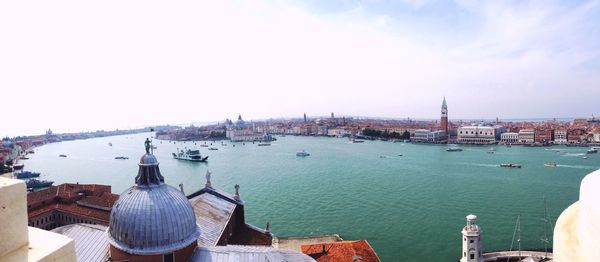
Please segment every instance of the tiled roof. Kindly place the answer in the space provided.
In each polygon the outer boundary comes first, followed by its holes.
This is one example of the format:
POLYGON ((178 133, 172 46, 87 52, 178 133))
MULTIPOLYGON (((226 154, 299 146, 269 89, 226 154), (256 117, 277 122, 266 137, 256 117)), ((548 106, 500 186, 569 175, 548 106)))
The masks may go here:
POLYGON ((108 258, 109 245, 106 232, 107 226, 84 224, 73 224, 56 228, 50 231, 68 236, 73 239, 75 243, 75 248, 77 261, 94 262, 105 262, 108 258))
POLYGON ((303 253, 309 255, 317 261, 358 261, 369 262, 373 261, 376 262, 380 261, 375 252, 366 240, 359 240, 357 241, 343 241, 331 243, 327 243, 308 245, 302 245, 301 249, 303 253))
POLYGON ((203 247, 197 247, 190 261, 193 262, 221 262, 238 261, 242 262, 259 261, 297 262, 310 261, 316 261, 308 256, 299 252, 295 251, 264 246, 243 246, 231 245, 229 246, 203 247))
POLYGON ((28 207, 28 216, 30 219, 47 212, 59 211, 96 219, 108 223, 110 213, 110 209, 119 196, 110 192, 111 188, 110 186, 90 184, 89 185, 77 184, 63 184, 58 186, 53 186, 41 191, 33 192, 27 195, 28 207))

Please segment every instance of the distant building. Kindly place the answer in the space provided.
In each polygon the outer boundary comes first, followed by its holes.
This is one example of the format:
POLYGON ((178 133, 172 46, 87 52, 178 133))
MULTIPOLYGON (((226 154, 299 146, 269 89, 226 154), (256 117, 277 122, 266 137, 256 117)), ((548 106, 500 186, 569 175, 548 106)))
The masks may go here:
POLYGON ((418 129, 414 131, 414 136, 412 137, 412 141, 419 142, 427 142, 429 136, 430 130, 424 129, 418 129))
POLYGON ((593 134, 593 142, 598 143, 600 143, 600 129, 595 129, 597 130, 593 131, 592 136, 593 134))
POLYGON ((501 133, 501 142, 509 144, 518 143, 519 139, 519 134, 517 133, 511 132, 501 133))
POLYGON ((530 144, 535 142, 535 130, 533 129, 523 129, 519 131, 519 142, 522 143, 526 144, 530 144))
POLYGON ((555 130, 554 131, 554 143, 557 144, 565 144, 568 142, 567 137, 567 130, 563 129, 557 129, 555 130))
POLYGON ((574 129, 569 129, 567 132, 567 142, 570 143, 579 143, 584 142, 587 138, 587 133, 585 129, 581 128, 572 128, 574 129))
POLYGON ((445 131, 441 130, 432 131, 424 129, 416 129, 414 135, 415 136, 411 139, 415 142, 430 143, 439 143, 446 140, 446 135, 445 131))
POLYGON ((307 254, 318 262, 341 261, 361 261, 378 262, 380 259, 366 240, 360 240, 356 241, 343 241, 328 243, 324 243, 305 245, 301 246, 302 253, 307 254))
POLYGON ((554 131, 553 129, 539 128, 540 129, 535 129, 534 139, 536 143, 549 143, 553 141, 554 141, 554 131))
MULTIPOLYGON (((496 141, 497 132, 497 128, 488 126, 464 126, 458 128, 457 133, 457 143, 478 144, 490 144, 496 141)), ((500 135, 498 133, 498 138, 500 135)))

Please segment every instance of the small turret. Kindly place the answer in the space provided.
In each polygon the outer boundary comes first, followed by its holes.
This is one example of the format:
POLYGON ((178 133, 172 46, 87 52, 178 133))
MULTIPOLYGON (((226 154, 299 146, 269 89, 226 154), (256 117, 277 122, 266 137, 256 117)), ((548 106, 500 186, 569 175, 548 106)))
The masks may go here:
POLYGON ((482 248, 481 237, 481 230, 476 223, 477 217, 471 214, 466 217, 467 221, 467 225, 463 228, 462 233, 463 241, 463 248, 462 257, 460 262, 483 262, 482 248))

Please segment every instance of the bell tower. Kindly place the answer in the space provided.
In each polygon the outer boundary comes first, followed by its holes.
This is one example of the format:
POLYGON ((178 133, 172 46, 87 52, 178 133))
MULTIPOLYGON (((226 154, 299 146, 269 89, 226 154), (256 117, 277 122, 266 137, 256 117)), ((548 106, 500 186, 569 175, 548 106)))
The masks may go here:
POLYGON ((445 131, 445 135, 448 136, 448 111, 446 102, 445 97, 444 97, 441 109, 441 117, 440 124, 441 130, 443 130, 445 131))
POLYGON ((483 262, 481 238, 481 230, 477 224, 476 226, 476 222, 477 216, 471 214, 466 217, 467 221, 467 225, 463 228, 462 233, 463 240, 462 257, 459 262, 483 262))

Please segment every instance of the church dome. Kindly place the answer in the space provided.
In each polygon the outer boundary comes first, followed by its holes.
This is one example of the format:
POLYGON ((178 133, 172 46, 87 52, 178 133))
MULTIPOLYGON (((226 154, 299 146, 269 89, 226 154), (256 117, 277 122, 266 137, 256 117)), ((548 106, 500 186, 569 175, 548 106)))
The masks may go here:
POLYGON ((200 234, 199 228, 196 223, 196 218, 192 206, 184 194, 175 188, 164 183, 164 179, 160 173, 155 156, 151 154, 147 143, 146 153, 140 160, 138 174, 135 179, 136 184, 123 192, 113 206, 111 211, 109 223, 109 241, 112 246, 129 254, 142 255, 153 255, 170 253, 188 246, 196 241, 200 234))

